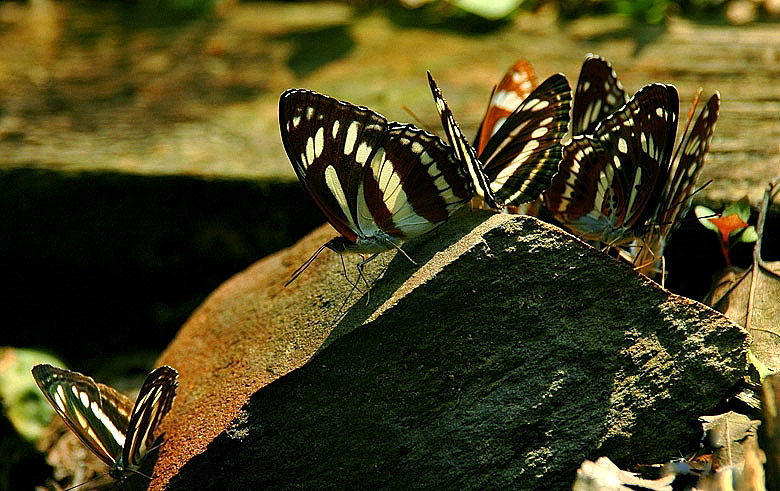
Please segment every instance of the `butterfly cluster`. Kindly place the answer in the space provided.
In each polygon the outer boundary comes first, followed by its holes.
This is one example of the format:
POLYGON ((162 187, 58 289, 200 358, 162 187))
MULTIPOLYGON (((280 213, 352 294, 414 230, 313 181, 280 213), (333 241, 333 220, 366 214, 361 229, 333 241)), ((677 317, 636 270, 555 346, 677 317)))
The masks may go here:
POLYGON ((572 100, 570 85, 563 74, 554 74, 539 84, 528 62, 521 60, 511 67, 492 92, 488 107, 472 145, 463 132, 430 72, 428 80, 446 141, 413 125, 391 122, 372 110, 304 89, 290 89, 281 94, 279 112, 282 142, 299 179, 340 236, 326 243, 293 276, 293 280, 323 249, 371 255, 358 268, 383 250, 399 249, 405 240, 427 233, 449 219, 456 210, 475 199, 490 209, 505 210, 527 203, 542 203, 558 222, 580 237, 612 247, 622 246, 621 254, 644 271, 654 271, 672 230, 688 210, 718 116, 719 94, 712 95, 688 132, 696 101, 681 139, 676 147, 680 96, 674 86, 660 83, 649 84, 629 98, 609 63, 597 55, 586 56, 572 100))

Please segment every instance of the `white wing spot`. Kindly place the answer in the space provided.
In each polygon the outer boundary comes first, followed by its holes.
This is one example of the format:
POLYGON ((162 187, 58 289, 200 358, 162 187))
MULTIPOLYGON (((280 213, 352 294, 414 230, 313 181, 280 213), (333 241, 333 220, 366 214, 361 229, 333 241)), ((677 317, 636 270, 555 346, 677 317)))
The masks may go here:
POLYGON ((545 127, 539 127, 531 133, 531 137, 534 138, 540 138, 545 135, 548 131, 549 130, 545 127))
POLYGON ((296 127, 300 124, 301 118, 302 117, 298 114, 299 115, 294 116, 292 121, 292 125, 295 127, 296 127))
POLYGON ((366 142, 362 142, 359 146, 357 150, 355 159, 361 165, 365 164, 369 157, 370 156, 371 148, 366 142))
POLYGON ((324 127, 320 127, 315 135, 314 140, 314 154, 316 158, 320 157, 323 151, 324 147, 324 127))
POLYGON ((628 152, 627 143, 625 139, 621 137, 618 141, 618 150, 622 153, 626 154, 628 152))
POLYGON ((314 108, 312 107, 308 107, 306 110, 306 119, 309 120, 311 119, 314 113, 314 108))
POLYGON ((338 130, 340 125, 338 120, 336 120, 333 122, 332 131, 332 135, 333 139, 336 139, 337 138, 338 130))
POLYGON ((315 151, 314 138, 310 136, 307 140, 306 147, 306 153, 307 161, 310 165, 314 160, 315 156, 315 151))
POLYGON ((359 123, 357 121, 353 121, 348 128, 345 142, 344 151, 344 155, 350 155, 354 150, 355 145, 357 137, 357 132, 359 127, 359 123))
POLYGON ((658 116, 662 118, 665 116, 665 112, 663 108, 659 107, 655 111, 657 115, 658 116))
POLYGON ((65 411, 64 397, 64 391, 61 385, 57 387, 56 391, 53 395, 56 403, 59 408, 63 411, 65 411))
POLYGON ((424 148, 422 144, 418 142, 413 142, 411 146, 411 150, 414 154, 418 155, 419 154, 423 151, 423 147, 424 148))

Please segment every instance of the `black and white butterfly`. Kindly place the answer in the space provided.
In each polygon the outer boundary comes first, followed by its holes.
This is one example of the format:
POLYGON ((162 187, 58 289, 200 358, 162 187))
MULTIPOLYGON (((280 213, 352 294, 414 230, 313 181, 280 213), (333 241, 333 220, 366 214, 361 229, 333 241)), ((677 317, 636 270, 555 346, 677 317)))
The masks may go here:
POLYGON ((452 149, 438 137, 413 125, 391 122, 375 111, 305 89, 289 89, 280 96, 279 111, 281 137, 287 154, 299 179, 331 224, 341 235, 324 244, 289 280, 288 285, 325 247, 339 253, 352 252, 372 255, 358 267, 362 277, 362 265, 380 252, 394 248, 399 250, 403 241, 426 233, 443 223, 460 207, 471 199, 472 190, 452 149))
POLYGON ((553 176, 557 172, 561 154, 561 140, 568 131, 571 90, 567 80, 561 73, 551 76, 529 94, 493 131, 486 143, 481 143, 483 130, 478 136, 480 152, 473 148, 459 127, 438 86, 429 71, 428 76, 431 89, 447 138, 470 175, 476 194, 480 196, 488 207, 501 208, 529 202, 537 198, 548 187, 553 176))
POLYGON ((585 239, 601 241, 611 246, 625 244, 646 234, 648 220, 653 219, 665 182, 675 140, 679 102, 676 87, 662 84, 652 84, 643 88, 621 109, 598 124, 592 135, 576 135, 564 148, 560 168, 545 196, 546 206, 556 219, 585 239))
POLYGON ((178 371, 168 366, 159 367, 148 375, 135 402, 116 390, 80 373, 43 364, 32 368, 32 374, 38 386, 57 413, 78 438, 101 460, 110 467, 108 475, 117 480, 123 480, 132 472, 137 473, 145 456, 156 447, 158 435, 154 435, 157 426, 171 408, 177 387, 178 371))
MULTIPOLYGON (((564 148, 560 171, 545 194, 546 205, 555 218, 583 238, 603 242, 611 246, 622 245, 637 241, 642 245, 642 253, 658 259, 673 228, 689 207, 696 181, 702 168, 717 119, 720 99, 717 93, 712 96, 696 121, 689 135, 685 130, 680 143, 674 152, 678 121, 679 100, 676 88, 666 84, 652 84, 643 88, 619 110, 599 123, 591 135, 577 135, 564 148)), ((645 263, 634 258, 639 267, 645 263)))

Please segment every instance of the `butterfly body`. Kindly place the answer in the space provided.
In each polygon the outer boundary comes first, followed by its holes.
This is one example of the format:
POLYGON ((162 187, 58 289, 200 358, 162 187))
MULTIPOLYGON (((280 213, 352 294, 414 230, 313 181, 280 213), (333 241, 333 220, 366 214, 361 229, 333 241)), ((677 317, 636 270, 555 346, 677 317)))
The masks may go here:
POLYGON ((172 367, 164 366, 156 369, 147 377, 135 402, 109 386, 96 382, 92 378, 79 373, 47 365, 36 365, 32 371, 33 377, 44 395, 60 417, 78 438, 99 458, 109 467, 109 475, 116 480, 124 480, 130 472, 137 472, 145 456, 154 448, 156 441, 155 431, 159 423, 171 408, 177 385, 177 373, 172 367))

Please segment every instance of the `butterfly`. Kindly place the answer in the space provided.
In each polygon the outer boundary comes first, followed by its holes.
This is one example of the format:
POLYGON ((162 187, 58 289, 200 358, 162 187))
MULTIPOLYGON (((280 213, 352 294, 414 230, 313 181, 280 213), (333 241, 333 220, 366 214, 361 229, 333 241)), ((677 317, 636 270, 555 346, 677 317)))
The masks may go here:
MULTIPOLYGON (((478 149, 473 148, 460 129, 439 88, 429 71, 429 83, 445 133, 458 158, 464 165, 472 181, 475 192, 490 208, 501 208, 533 201, 546 189, 557 170, 561 155, 561 140, 567 131, 571 98, 570 86, 563 75, 557 74, 550 77, 524 97, 528 84, 519 84, 520 91, 515 90, 512 84, 502 82, 491 97, 491 104, 480 128, 477 140, 478 149), (521 100, 513 110, 513 101, 521 100), (509 113, 505 118, 499 108, 509 113)), ((514 67, 503 80, 512 79, 514 67)))
POLYGON ((592 134, 598 123, 619 109, 625 104, 628 98, 622 85, 618 79, 615 71, 608 61, 595 54, 588 54, 582 66, 575 90, 572 105, 571 130, 572 135, 592 134))
POLYGON ((445 222, 452 214, 472 197, 472 188, 452 149, 438 137, 412 125, 388 121, 385 117, 372 110, 305 89, 290 89, 281 94, 279 106, 281 138, 287 154, 299 179, 331 224, 341 234, 325 244, 291 276, 290 284, 326 247, 338 253, 351 252, 372 255, 357 266, 362 278, 362 266, 381 252, 395 248, 402 252, 400 245, 406 240, 426 233, 445 222))
POLYGON ((148 375, 135 402, 111 387, 94 381, 91 377, 72 371, 43 364, 33 367, 32 374, 41 391, 57 413, 78 438, 99 458, 110 467, 108 475, 117 480, 124 480, 130 472, 137 472, 145 455, 156 447, 155 429, 171 408, 177 387, 178 371, 168 366, 159 367, 148 375))
POLYGON ((666 240, 674 225, 687 209, 711 139, 719 109, 719 94, 712 95, 688 136, 687 126, 679 145, 674 152, 678 120, 679 100, 676 88, 663 84, 652 84, 643 88, 619 110, 597 124, 592 135, 577 135, 564 148, 560 170, 545 195, 545 203, 554 217, 583 238, 600 241, 612 246, 638 241, 646 247, 648 254, 661 255, 666 240))

